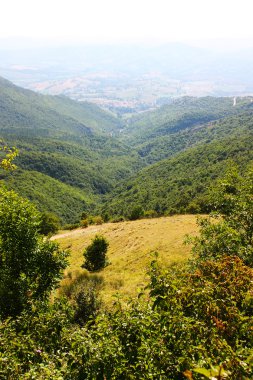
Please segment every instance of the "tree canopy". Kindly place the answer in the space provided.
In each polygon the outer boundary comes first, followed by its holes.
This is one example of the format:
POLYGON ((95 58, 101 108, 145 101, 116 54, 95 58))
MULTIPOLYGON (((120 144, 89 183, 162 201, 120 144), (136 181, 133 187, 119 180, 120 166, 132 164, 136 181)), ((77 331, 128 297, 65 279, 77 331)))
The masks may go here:
POLYGON ((23 310, 30 307, 34 301, 46 299, 54 288, 58 283, 61 277, 63 269, 67 267, 67 255, 65 251, 60 250, 57 244, 44 238, 39 234, 39 230, 41 221, 39 213, 31 203, 17 195, 14 191, 8 191, 4 188, 0 188, 0 313, 1 317, 14 316, 18 314, 23 310))
POLYGON ((84 253, 84 257, 85 261, 82 267, 92 272, 98 271, 102 269, 106 266, 108 261, 107 258, 107 251, 109 243, 107 241, 103 236, 96 235, 89 246, 85 249, 84 253))

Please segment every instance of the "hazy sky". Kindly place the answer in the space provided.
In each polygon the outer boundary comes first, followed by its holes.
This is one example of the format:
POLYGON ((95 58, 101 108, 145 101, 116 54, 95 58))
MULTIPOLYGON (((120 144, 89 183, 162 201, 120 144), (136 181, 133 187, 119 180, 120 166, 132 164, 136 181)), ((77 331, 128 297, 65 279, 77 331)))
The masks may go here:
POLYGON ((253 38, 253 29, 252 25, 253 5, 253 0, 176 0, 125 0, 3 0, 1 4, 0 23, 0 38, 18 37, 43 38, 52 40, 59 40, 91 42, 123 42, 156 41, 160 42, 196 39, 221 38, 253 38))

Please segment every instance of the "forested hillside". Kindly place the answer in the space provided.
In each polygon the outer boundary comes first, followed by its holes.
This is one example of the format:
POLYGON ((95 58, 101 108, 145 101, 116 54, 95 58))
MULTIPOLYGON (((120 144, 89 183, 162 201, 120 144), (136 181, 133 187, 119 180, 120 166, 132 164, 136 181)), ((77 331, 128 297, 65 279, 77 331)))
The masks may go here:
POLYGON ((51 1, 1 1, 0 44, 0 380, 253 380, 253 52, 252 1, 140 1, 93 0, 51 1))
POLYGON ((79 220, 81 214, 85 209, 92 210, 97 195, 107 192, 112 188, 115 182, 127 176, 142 165, 137 155, 125 145, 115 140, 111 135, 112 131, 120 127, 121 122, 110 114, 93 105, 77 103, 66 98, 43 96, 18 87, 1 78, 0 85, 0 126, 1 136, 9 145, 16 146, 20 152, 16 162, 19 170, 11 175, 4 174, 8 187, 14 187, 22 194, 35 202, 41 210, 47 210, 55 212, 65 223, 79 220))
POLYGON ((159 215, 178 213, 204 212, 208 211, 207 189, 214 181, 222 175, 230 163, 234 162, 243 167, 253 160, 253 111, 251 105, 244 99, 242 103, 245 110, 240 110, 237 115, 227 117, 204 124, 191 126, 179 132, 170 134, 161 138, 155 138, 149 143, 137 147, 138 153, 152 164, 139 172, 129 180, 125 180, 115 188, 113 192, 104 199, 104 204, 101 209, 103 213, 120 216, 129 217, 133 209, 140 206, 141 212, 154 211, 159 215))
POLYGON ((115 189, 104 201, 105 202, 101 209, 101 213, 116 216, 129 217, 136 207, 140 206, 140 216, 145 212, 155 211, 159 215, 179 213, 196 213, 208 211, 208 200, 207 191, 212 182, 221 176, 229 165, 234 162, 243 167, 253 160, 253 134, 252 132, 242 137, 234 138, 225 138, 220 141, 214 142, 190 149, 171 158, 160 162, 140 171, 136 176, 118 185, 115 189))
MULTIPOLYGON (((120 289, 123 284, 122 273, 126 267, 132 267, 130 278, 134 277, 147 258, 148 253, 140 250, 145 228, 143 223, 142 230, 122 253, 118 261, 112 253, 111 272, 115 271, 119 277, 118 282, 111 278, 105 268, 82 270, 67 273, 60 294, 56 295, 55 290, 67 266, 67 252, 54 242, 39 234, 40 217, 35 207, 15 193, 0 189, 0 217, 1 279, 0 316, 1 320, 0 339, 0 378, 7 379, 96 380, 100 379, 205 380, 237 379, 251 380, 253 375, 252 349, 253 335, 252 325, 253 263, 252 237, 253 225, 252 188, 253 172, 252 167, 241 176, 234 168, 216 185, 212 195, 212 201, 216 211, 216 217, 205 217, 198 221, 199 234, 191 237, 192 249, 192 259, 161 265, 158 254, 151 253, 148 274, 148 285, 125 305, 120 296, 120 289), (101 301, 101 291, 104 287, 104 275, 117 292, 114 303, 106 306, 101 301), (135 256, 129 260, 124 251, 133 247, 137 250, 135 256)), ((96 236, 82 253, 86 263, 88 250, 93 252, 93 263, 99 253, 94 250, 95 241, 104 242, 107 248, 110 243, 102 236, 96 236)), ((111 224, 111 238, 119 242, 120 233, 131 221, 120 226, 111 224)), ((155 222, 149 237, 153 243, 156 237, 155 222)), ((174 252, 180 240, 179 233, 173 241, 174 252)), ((171 232, 168 224, 164 233, 168 236, 171 232)), ((77 248, 80 256, 83 243, 77 248)), ((131 228, 136 234, 136 222, 131 228)), ((72 249, 72 243, 64 244, 72 249)), ((171 222, 175 223, 177 218, 172 218, 171 222)))
POLYGON ((252 160, 252 127, 253 103, 251 97, 239 98, 193 98, 187 97, 174 100, 170 104, 153 111, 138 114, 124 122, 111 114, 91 104, 75 102, 67 98, 39 95, 31 91, 20 88, 1 78, 0 83, 0 136, 10 145, 19 148, 19 155, 16 161, 19 169, 11 174, 2 174, 8 188, 14 188, 21 194, 36 203, 41 211, 51 211, 60 217, 62 223, 78 222, 83 211, 93 214, 101 214, 110 218, 123 216, 128 218, 134 208, 139 207, 140 217, 145 212, 161 215, 165 214, 207 211, 206 188, 223 173, 231 160, 243 166, 252 160))
POLYGON ((209 121, 217 120, 226 116, 234 115, 241 111, 252 107, 251 97, 237 98, 236 101, 236 105, 234 105, 234 99, 230 97, 204 97, 200 98, 188 97, 184 97, 172 100, 171 103, 163 106, 156 110, 142 113, 133 117, 128 120, 127 126, 124 131, 127 139, 136 143, 144 142, 155 137, 163 136, 206 123, 209 121))
POLYGON ((121 127, 121 122, 111 114, 92 104, 76 102, 68 98, 59 96, 49 96, 41 95, 14 85, 10 82, 0 77, 0 104, 1 116, 0 125, 6 129, 17 127, 20 134, 26 132, 27 127, 30 134, 39 135, 62 136, 65 132, 69 135, 77 135, 90 134, 93 129, 109 133, 121 127))
POLYGON ((136 146, 137 152, 149 163, 157 162, 162 159, 171 157, 176 154, 189 148, 221 139, 228 136, 243 136, 245 132, 246 132, 252 128, 252 111, 239 112, 238 116, 228 117, 197 126, 193 126, 182 131, 165 136, 152 139, 143 144, 136 146))

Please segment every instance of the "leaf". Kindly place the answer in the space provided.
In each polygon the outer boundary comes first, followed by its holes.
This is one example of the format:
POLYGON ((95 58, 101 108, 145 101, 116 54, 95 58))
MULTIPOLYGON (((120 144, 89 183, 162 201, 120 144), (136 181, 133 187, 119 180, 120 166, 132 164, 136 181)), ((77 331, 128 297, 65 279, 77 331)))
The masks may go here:
POLYGON ((207 377, 208 378, 210 378, 212 376, 211 372, 212 371, 204 368, 196 368, 192 370, 195 372, 201 374, 207 377))

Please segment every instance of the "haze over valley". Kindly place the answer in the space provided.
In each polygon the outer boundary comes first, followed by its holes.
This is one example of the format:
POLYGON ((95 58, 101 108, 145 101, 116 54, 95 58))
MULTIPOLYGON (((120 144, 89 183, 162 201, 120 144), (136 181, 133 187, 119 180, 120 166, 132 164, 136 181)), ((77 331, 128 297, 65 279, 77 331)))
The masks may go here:
POLYGON ((78 101, 89 101, 123 116, 157 107, 181 96, 244 96, 253 94, 252 68, 253 64, 253 51, 252 46, 245 48, 237 44, 235 48, 223 51, 219 48, 214 49, 207 46, 196 47, 194 44, 177 42, 162 44, 127 44, 83 45, 41 48, 34 47, 23 50, 11 50, 12 41, 8 50, 0 47, 0 56, 1 60, 0 69, 2 75, 19 85, 45 94, 58 95, 64 95, 78 101))

